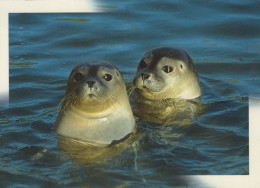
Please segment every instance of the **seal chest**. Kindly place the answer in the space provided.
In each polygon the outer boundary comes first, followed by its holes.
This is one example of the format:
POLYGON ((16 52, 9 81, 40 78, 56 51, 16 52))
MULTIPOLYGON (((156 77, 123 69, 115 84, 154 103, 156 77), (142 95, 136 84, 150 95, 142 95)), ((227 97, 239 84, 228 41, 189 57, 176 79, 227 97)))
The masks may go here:
POLYGON ((85 63, 78 66, 73 69, 68 79, 66 93, 63 99, 62 106, 57 119, 55 123, 57 132, 60 135, 91 142, 103 144, 110 144, 115 141, 121 140, 134 131, 135 127, 135 122, 127 94, 124 81, 120 72, 115 66, 106 63, 88 62, 90 63, 85 63))
POLYGON ((138 94, 143 97, 151 100, 170 99, 193 99, 199 97, 201 94, 201 90, 199 84, 198 76, 194 66, 192 60, 188 54, 184 50, 173 48, 159 48, 147 52, 141 60, 138 66, 136 74, 133 83, 136 89, 138 94))

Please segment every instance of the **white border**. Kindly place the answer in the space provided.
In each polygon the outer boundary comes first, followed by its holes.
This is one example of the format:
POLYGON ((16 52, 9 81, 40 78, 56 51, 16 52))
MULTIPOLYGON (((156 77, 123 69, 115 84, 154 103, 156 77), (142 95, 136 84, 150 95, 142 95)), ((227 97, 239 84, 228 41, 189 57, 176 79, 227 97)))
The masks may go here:
POLYGON ((249 140, 249 175, 231 175, 223 176, 219 175, 215 176, 194 176, 201 180, 201 181, 206 183, 209 185, 219 188, 255 188, 259 188, 260 186, 260 146, 259 148, 260 140, 260 104, 260 95, 258 96, 257 96, 253 95, 255 96, 250 96, 249 101, 249 135, 250 133, 249 140))
POLYGON ((0 60, 0 105, 7 104, 8 104, 9 98, 9 69, 8 65, 9 59, 8 54, 9 56, 8 37, 8 11, 6 7, 6 5, 5 7, 1 1, 0 4, 0 53, 1 51, 0 60))

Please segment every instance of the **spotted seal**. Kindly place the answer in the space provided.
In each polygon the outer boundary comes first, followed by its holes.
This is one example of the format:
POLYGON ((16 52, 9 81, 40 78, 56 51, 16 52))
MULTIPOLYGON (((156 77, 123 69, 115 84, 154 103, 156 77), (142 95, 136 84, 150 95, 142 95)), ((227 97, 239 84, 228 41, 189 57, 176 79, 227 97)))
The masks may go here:
POLYGON ((63 99, 62 106, 55 124, 57 133, 63 136, 99 144, 110 144, 125 138, 135 130, 135 121, 129 102, 124 81, 120 72, 115 66, 101 62, 88 62, 76 66, 72 71, 68 79, 66 93, 63 99))

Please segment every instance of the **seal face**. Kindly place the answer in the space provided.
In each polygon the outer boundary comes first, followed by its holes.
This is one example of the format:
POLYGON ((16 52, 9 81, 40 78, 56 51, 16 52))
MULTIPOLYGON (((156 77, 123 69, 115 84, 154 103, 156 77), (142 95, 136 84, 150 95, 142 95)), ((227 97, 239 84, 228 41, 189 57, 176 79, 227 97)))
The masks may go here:
POLYGON ((109 64, 97 62, 88 62, 75 67, 72 71, 67 82, 67 89, 59 115, 55 124, 57 131, 60 135, 91 142, 105 144, 109 144, 115 141, 120 140, 128 136, 135 129, 135 121, 130 106, 124 82, 121 74, 115 66, 109 64))
POLYGON ((164 47, 152 50, 147 52, 141 60, 138 66, 137 71, 133 83, 137 90, 138 94, 145 98, 152 100, 169 99, 169 98, 173 99, 177 98, 184 99, 193 99, 198 97, 201 95, 201 91, 197 74, 192 60, 188 54, 184 50, 173 48, 164 47))

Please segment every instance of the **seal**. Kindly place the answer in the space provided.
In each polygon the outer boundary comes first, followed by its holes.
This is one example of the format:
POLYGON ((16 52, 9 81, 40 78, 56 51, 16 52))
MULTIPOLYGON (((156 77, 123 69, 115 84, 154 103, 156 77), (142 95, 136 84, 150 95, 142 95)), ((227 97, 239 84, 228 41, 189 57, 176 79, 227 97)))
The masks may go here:
POLYGON ((68 79, 66 93, 62 101, 62 105, 57 119, 55 123, 55 127, 58 134, 74 139, 86 141, 97 144, 105 144, 105 145, 117 142, 129 136, 133 132, 135 131, 135 122, 128 98, 124 81, 122 76, 118 69, 114 66, 103 62, 86 62, 75 67, 72 71, 68 79))
POLYGON ((184 50, 175 48, 163 47, 164 48, 159 48, 146 52, 139 64, 132 85, 128 85, 130 93, 130 97, 134 114, 137 117, 141 120, 166 125, 172 124, 185 125, 189 125, 192 120, 197 118, 205 110, 204 105, 200 102, 199 97, 201 93, 198 76, 195 67, 191 58, 184 50))
POLYGON ((191 58, 185 51, 180 49, 167 47, 163 47, 149 51, 146 53, 139 63, 135 77, 133 81, 134 86, 140 96, 150 100, 171 99, 193 99, 197 98, 201 95, 201 91, 198 76, 195 67, 191 58))

